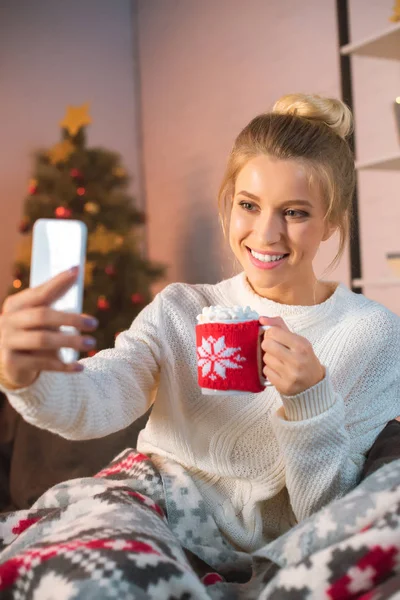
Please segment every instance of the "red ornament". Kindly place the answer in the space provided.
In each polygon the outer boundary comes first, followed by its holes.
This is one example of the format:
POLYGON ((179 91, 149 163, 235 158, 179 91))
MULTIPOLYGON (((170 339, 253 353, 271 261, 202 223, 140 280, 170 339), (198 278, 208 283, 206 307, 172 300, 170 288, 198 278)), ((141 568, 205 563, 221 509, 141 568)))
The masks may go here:
POLYGON ((21 233, 25 233, 28 231, 30 227, 30 223, 28 219, 24 218, 20 223, 18 227, 19 232, 21 233))
POLYGON ((81 196, 85 195, 86 191, 87 190, 83 187, 79 187, 78 189, 77 187, 77 193, 80 197, 81 196))
POLYGON ((113 277, 114 277, 116 273, 116 269, 115 269, 114 265, 110 264, 105 267, 105 272, 108 276, 113 277))
POLYGON ((92 356, 96 355, 97 351, 95 350, 90 350, 92 351, 88 351, 87 354, 90 357, 94 357, 92 356))
POLYGON ((107 310, 110 308, 110 304, 106 297, 104 296, 99 296, 97 302, 97 306, 99 310, 107 310))
POLYGON ((57 218, 70 218, 72 213, 72 211, 66 207, 60 206, 55 209, 55 214, 57 218))
POLYGON ((131 300, 133 304, 140 304, 144 302, 144 297, 139 293, 135 293, 131 295, 131 300))
POLYGON ((37 191, 37 185, 30 185, 28 188, 28 192, 30 195, 34 195, 37 191))
POLYGON ((81 171, 79 169, 75 168, 72 168, 70 172, 71 177, 75 178, 76 179, 81 179, 83 177, 81 171))

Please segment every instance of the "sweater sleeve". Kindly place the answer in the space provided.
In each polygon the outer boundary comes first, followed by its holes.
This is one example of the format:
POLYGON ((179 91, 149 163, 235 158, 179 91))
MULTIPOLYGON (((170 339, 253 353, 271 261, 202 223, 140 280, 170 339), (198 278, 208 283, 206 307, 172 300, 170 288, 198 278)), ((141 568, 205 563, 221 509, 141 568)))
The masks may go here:
POLYGON ((162 292, 136 317, 130 328, 118 335, 114 348, 98 352, 95 356, 80 361, 85 367, 84 371, 74 374, 43 372, 31 386, 17 390, 10 390, 0 387, 7 396, 10 403, 25 420, 33 425, 58 434, 68 439, 80 440, 103 437, 126 427, 146 412, 152 403, 163 358, 162 344, 163 326, 162 292))
POLYGON ((294 513, 299 522, 334 499, 342 496, 357 484, 368 451, 387 422, 400 414, 400 318, 388 311, 382 311, 372 317, 359 319, 350 333, 341 349, 345 367, 343 371, 350 382, 349 393, 343 398, 334 388, 328 368, 324 380, 296 396, 281 396, 283 405, 273 419, 273 428, 285 461, 286 483, 294 513))

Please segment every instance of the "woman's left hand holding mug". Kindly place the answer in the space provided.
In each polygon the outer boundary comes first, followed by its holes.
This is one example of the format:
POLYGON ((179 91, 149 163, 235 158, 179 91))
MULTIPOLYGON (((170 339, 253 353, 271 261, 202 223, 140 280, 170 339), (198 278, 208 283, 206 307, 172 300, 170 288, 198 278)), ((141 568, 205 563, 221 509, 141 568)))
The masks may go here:
POLYGON ((325 368, 316 356, 310 342, 305 338, 290 331, 281 317, 268 318, 260 317, 259 321, 261 325, 269 325, 269 329, 265 331, 261 347, 264 353, 263 359, 264 363, 263 373, 278 391, 281 395, 294 396, 312 387, 324 379, 325 375, 325 368))

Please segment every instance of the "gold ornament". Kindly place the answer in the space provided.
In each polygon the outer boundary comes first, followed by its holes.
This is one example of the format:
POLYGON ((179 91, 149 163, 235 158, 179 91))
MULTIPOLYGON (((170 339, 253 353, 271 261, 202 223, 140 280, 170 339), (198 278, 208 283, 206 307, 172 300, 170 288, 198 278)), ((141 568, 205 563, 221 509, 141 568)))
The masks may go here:
POLYGON ((112 171, 115 176, 121 178, 126 176, 126 172, 124 168, 119 166, 113 169, 113 171, 112 171))
POLYGON ((22 264, 28 268, 29 268, 31 262, 32 240, 32 233, 22 236, 18 245, 17 248, 15 261, 20 264, 22 264))
POLYGON ((99 205, 93 202, 86 202, 84 206, 84 210, 89 214, 93 214, 93 215, 98 213, 100 209, 99 205))
POLYGON ((74 106, 68 105, 66 114, 64 118, 60 123, 60 126, 66 129, 71 136, 74 137, 82 127, 91 123, 92 119, 88 113, 89 109, 89 103, 86 103, 80 106, 74 106))
POLYGON ((89 286, 92 284, 93 280, 93 271, 96 265, 97 264, 93 261, 87 261, 85 265, 85 267, 84 282, 85 286, 89 286))
POLYGON ((400 21, 400 0, 395 0, 393 7, 393 15, 391 16, 389 20, 392 22, 396 22, 400 21))
POLYGON ((94 232, 89 236, 88 243, 88 252, 98 252, 102 254, 107 254, 120 248, 124 240, 121 236, 116 236, 114 232, 108 230, 102 225, 98 225, 94 232))
POLYGON ((55 165, 55 164, 66 161, 69 157, 74 151, 75 147, 70 140, 65 140, 56 144, 46 153, 49 158, 51 163, 55 165))

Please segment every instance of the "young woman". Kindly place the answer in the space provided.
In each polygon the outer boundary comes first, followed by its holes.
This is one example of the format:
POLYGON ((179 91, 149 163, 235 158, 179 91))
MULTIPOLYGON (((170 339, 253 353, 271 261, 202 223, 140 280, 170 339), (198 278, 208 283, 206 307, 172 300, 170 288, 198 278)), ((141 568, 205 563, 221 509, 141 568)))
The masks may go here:
MULTIPOLYGON (((271 112, 255 117, 237 137, 228 162, 219 197, 221 214, 233 253, 242 267, 242 273, 215 285, 175 283, 166 287, 136 318, 129 330, 118 336, 115 347, 69 367, 58 361, 57 350, 65 345, 81 350, 92 344, 90 337, 80 335, 68 337, 56 331, 60 325, 71 325, 84 332, 96 327, 93 320, 83 315, 62 314, 51 309, 49 305, 71 285, 77 273, 65 273, 39 288, 25 291, 6 299, 0 323, 2 382, 11 404, 28 422, 71 439, 100 437, 126 427, 154 404, 148 424, 139 437, 138 450, 148 456, 152 477, 163 483, 156 491, 140 487, 166 510, 168 523, 183 548, 220 571, 235 553, 241 557, 255 551, 357 484, 366 454, 385 424, 400 414, 400 318, 380 304, 350 291, 344 284, 318 280, 312 267, 314 258, 322 242, 339 232, 339 251, 334 262, 340 260, 348 239, 355 177, 353 156, 345 139, 351 128, 351 111, 339 100, 297 94, 281 98, 271 112), (261 393, 244 396, 203 396, 198 386, 195 335, 196 316, 207 306, 214 305, 248 305, 262 316, 260 323, 272 325, 263 338, 264 372, 273 385, 261 393)), ((136 481, 146 479, 135 471, 136 481)))

